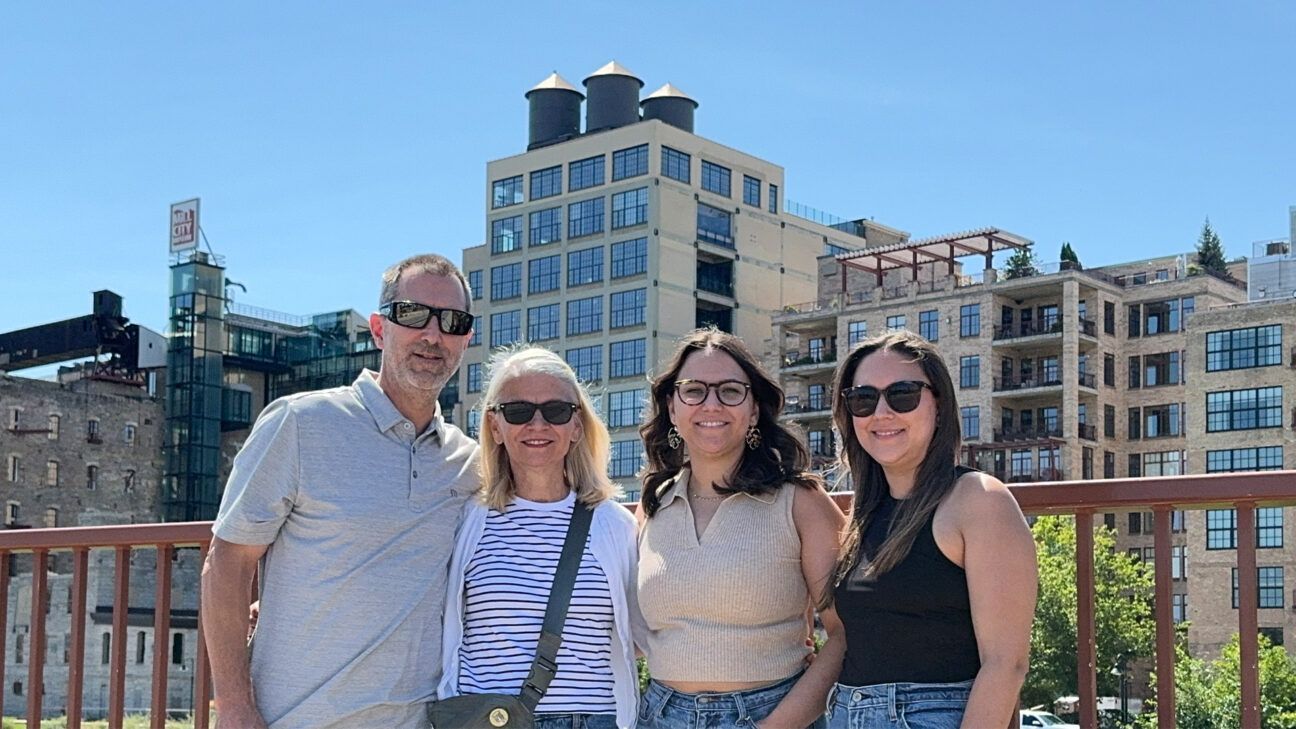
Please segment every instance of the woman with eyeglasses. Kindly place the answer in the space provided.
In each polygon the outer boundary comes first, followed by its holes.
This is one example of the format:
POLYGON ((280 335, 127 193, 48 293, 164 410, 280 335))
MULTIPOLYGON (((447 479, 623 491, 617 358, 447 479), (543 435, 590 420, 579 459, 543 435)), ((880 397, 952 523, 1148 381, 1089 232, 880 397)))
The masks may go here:
POLYGON ((638 694, 630 615, 635 603, 636 525, 628 509, 611 499, 617 491, 607 476, 610 453, 608 432, 570 366, 550 350, 526 345, 497 353, 492 359, 481 404, 485 415, 481 430, 482 480, 479 496, 468 504, 451 563, 443 642, 443 678, 437 694, 442 699, 463 694, 519 694, 533 664, 558 560, 575 508, 593 508, 592 521, 571 597, 557 658, 557 673, 536 708, 537 729, 611 729, 633 725, 638 694))
POLYGON ((642 646, 652 679, 641 700, 637 727, 644 729, 822 726, 826 695, 836 676, 842 653, 837 625, 825 622, 829 641, 807 669, 810 603, 820 599, 831 575, 844 518, 809 468, 809 452, 779 420, 784 394, 739 338, 711 328, 686 335, 666 369, 651 384, 651 416, 641 429, 648 458, 640 511, 639 603, 648 631, 642 646))
POLYGON ((833 385, 833 420, 843 439, 843 462, 855 485, 854 506, 830 593, 822 606, 825 618, 844 625, 846 653, 829 708, 830 728, 975 729, 1005 727, 1015 718, 1019 691, 1026 673, 1037 585, 1034 539, 1009 489, 993 477, 955 464, 961 442, 959 412, 947 367, 931 342, 903 330, 865 340, 840 363, 833 385))

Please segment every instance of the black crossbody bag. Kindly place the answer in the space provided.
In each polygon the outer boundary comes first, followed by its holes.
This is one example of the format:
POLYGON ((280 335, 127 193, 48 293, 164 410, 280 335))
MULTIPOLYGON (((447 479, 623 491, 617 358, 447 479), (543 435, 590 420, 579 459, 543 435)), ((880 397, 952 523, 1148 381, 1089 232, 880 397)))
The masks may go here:
POLYGON ((519 695, 495 694, 472 694, 453 697, 428 704, 427 715, 434 729, 529 729, 534 726, 534 715, 536 707, 546 692, 558 668, 556 661, 574 585, 592 519, 593 508, 577 502, 566 535, 549 597, 536 655, 519 695))

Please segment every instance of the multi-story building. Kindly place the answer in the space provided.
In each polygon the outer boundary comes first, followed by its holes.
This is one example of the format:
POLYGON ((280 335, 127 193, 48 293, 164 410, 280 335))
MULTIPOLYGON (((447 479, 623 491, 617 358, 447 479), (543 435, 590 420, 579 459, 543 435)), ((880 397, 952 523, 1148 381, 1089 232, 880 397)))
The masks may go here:
MULTIPOLYGON (((996 249, 1030 246, 1026 239, 992 228, 820 258, 821 290, 817 299, 793 306, 773 320, 776 361, 789 401, 787 418, 802 425, 816 460, 827 467, 837 450, 831 419, 831 380, 839 353, 886 329, 906 328, 938 343, 958 392, 964 460, 1010 483, 1173 475, 1205 469, 1205 455, 1194 445, 1214 407, 1197 388, 1220 388, 1197 375, 1207 364, 1204 328, 1227 328, 1209 322, 1246 311, 1245 270, 1234 265, 1229 278, 1200 271, 1181 255, 1089 269, 1073 264, 1049 265, 1028 275, 1009 278, 994 267, 964 275, 959 259, 986 260, 996 249)), ((1172 567, 1175 620, 1189 620, 1190 558, 1203 551, 1189 545, 1205 531, 1191 521, 1175 513, 1172 567)), ((1151 513, 1104 514, 1105 524, 1117 531, 1119 548, 1150 562, 1153 556, 1151 513)), ((1283 315, 1274 307, 1248 315, 1278 323, 1283 315)), ((1196 628, 1189 634, 1195 645, 1218 644, 1196 628)), ((1237 621, 1212 618, 1224 632, 1237 621)), ((1286 366, 1272 375, 1292 378, 1286 366)))
POLYGON ((814 213, 800 207, 798 216, 785 212, 783 168, 693 133, 693 114, 698 104, 668 84, 640 102, 641 80, 613 62, 586 78, 586 131, 580 133, 582 93, 555 73, 526 94, 531 106, 529 151, 487 163, 486 227, 488 243, 465 249, 462 264, 469 278, 480 322, 463 365, 461 386, 468 432, 478 429, 481 415, 474 408, 484 384, 484 368, 492 349, 524 340, 560 352, 597 394, 613 436, 612 474, 633 498, 643 451, 637 433, 650 372, 673 352, 677 338, 696 327, 714 325, 758 346, 767 341, 772 316, 788 304, 814 297, 817 284, 816 256, 902 240, 906 234, 869 221, 813 220, 814 213))

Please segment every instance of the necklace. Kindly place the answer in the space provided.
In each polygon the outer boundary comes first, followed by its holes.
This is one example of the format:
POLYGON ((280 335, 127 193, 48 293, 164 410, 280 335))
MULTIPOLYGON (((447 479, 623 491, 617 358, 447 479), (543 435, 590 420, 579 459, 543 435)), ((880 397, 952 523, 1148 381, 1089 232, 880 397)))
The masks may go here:
POLYGON ((704 496, 691 490, 690 491, 690 497, 700 501, 721 501, 728 498, 729 494, 720 494, 712 496, 704 496))

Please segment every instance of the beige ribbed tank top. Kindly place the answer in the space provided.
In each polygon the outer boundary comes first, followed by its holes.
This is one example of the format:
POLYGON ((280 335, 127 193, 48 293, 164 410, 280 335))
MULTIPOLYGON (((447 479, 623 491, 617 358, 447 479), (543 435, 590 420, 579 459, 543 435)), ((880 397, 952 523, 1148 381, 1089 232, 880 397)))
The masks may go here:
POLYGON ((801 546, 792 511, 795 486, 787 485, 768 495, 734 494, 722 502, 699 541, 687 497, 689 472, 686 467, 676 479, 661 485, 661 506, 655 515, 647 520, 640 534, 638 600, 649 631, 645 652, 652 677, 668 681, 719 682, 778 681, 800 671, 807 653, 808 626, 804 614, 809 600, 800 561, 801 546))

